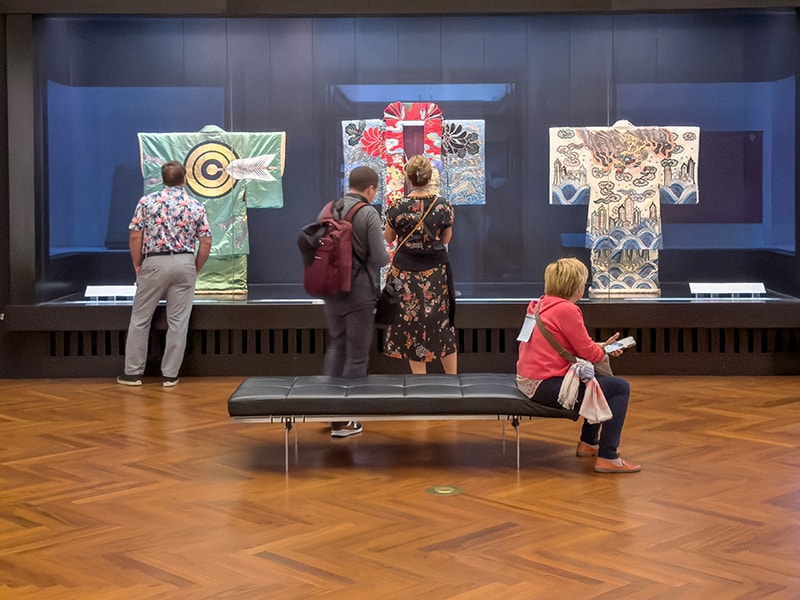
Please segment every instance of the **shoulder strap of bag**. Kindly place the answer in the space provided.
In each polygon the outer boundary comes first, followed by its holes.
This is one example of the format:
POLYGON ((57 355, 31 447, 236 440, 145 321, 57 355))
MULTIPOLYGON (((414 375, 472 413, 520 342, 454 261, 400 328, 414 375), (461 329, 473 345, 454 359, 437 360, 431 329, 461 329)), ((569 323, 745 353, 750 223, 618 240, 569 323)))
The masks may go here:
POLYGON ((398 245, 396 249, 397 251, 422 225, 425 219, 438 201, 440 197, 436 196, 430 205, 419 221, 412 230, 398 245))
POLYGON ((352 222, 355 215, 359 210, 368 205, 365 201, 359 201, 352 207, 344 217, 345 220, 352 222))
POLYGON ((557 352, 561 356, 570 363, 576 363, 576 357, 569 352, 556 340, 552 334, 544 325, 539 315, 540 302, 538 303, 536 308, 535 315, 536 325, 544 337, 548 342, 557 352))
MULTIPOLYGON (((331 218, 338 220, 345 220, 352 223, 352 221, 356 213, 362 208, 368 205, 368 203, 364 201, 359 201, 351 207, 349 211, 342 217, 342 213, 344 208, 344 198, 341 198, 335 201, 331 201, 326 207, 326 218, 329 211, 331 218), (338 210, 339 214, 338 218, 333 215, 334 207, 338 210)), ((361 268, 365 271, 367 270, 365 263, 353 248, 352 254, 355 259, 361 268)))
POLYGON ((323 220, 328 219, 335 219, 333 212, 334 201, 330 201, 325 205, 322 213, 320 217, 318 223, 322 223, 323 220))
POLYGON ((326 204, 321 219, 328 218, 332 218, 336 220, 345 220, 352 221, 356 213, 359 210, 368 204, 365 200, 360 200, 354 204, 346 214, 343 214, 344 208, 344 197, 343 197, 326 204))
POLYGON ((344 198, 340 198, 325 205, 321 220, 327 218, 332 218, 336 220, 346 220, 352 222, 355 215, 360 209, 367 205, 367 203, 363 201, 359 201, 353 205, 347 213, 343 215, 344 205, 344 198), (334 212, 335 210, 338 214, 338 217, 334 212))

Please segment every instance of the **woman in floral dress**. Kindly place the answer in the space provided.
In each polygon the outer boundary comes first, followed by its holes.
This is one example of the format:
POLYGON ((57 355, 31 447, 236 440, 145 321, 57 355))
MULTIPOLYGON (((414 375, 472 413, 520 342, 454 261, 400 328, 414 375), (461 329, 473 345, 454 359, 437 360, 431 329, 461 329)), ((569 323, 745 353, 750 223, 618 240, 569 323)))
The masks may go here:
POLYGON ((413 374, 425 374, 427 362, 441 359, 445 373, 457 374, 457 340, 453 321, 455 308, 452 274, 446 245, 451 240, 454 215, 452 204, 431 192, 429 186, 433 173, 430 161, 421 154, 411 158, 405 166, 405 173, 411 192, 387 208, 385 235, 388 242, 398 241, 398 247, 392 262, 389 276, 400 283, 400 314, 396 321, 387 328, 385 354, 391 357, 408 360, 413 374))

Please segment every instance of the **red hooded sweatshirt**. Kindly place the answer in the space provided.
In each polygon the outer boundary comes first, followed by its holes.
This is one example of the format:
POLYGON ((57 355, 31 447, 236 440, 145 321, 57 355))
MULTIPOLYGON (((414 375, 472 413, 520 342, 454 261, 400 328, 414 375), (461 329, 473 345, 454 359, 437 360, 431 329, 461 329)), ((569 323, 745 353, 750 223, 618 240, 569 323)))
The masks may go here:
MULTIPOLYGON (((568 300, 552 296, 543 296, 539 299, 531 301, 526 312, 531 315, 535 314, 537 304, 541 304, 539 315, 544 325, 564 348, 575 356, 594 363, 601 361, 604 357, 604 351, 591 339, 585 325, 582 312, 576 304, 568 300)), ((520 344, 517 374, 528 379, 543 380, 555 377, 563 377, 570 366, 569 362, 558 354, 541 333, 536 326, 529 340, 520 344)))

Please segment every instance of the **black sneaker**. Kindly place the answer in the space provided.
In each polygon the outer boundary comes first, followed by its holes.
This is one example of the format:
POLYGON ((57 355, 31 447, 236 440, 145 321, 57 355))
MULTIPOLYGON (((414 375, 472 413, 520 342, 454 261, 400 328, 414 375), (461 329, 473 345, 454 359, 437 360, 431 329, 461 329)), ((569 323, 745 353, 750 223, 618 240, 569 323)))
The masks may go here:
POLYGON ((129 386, 138 386, 142 385, 142 380, 141 375, 131 375, 123 374, 118 376, 116 380, 118 384, 129 386))
POLYGON ((340 427, 332 428, 331 431, 331 436, 335 438, 342 438, 360 434, 363 430, 361 423, 350 421, 340 427))
POLYGON ((164 377, 163 380, 163 384, 162 382, 163 387, 173 387, 177 385, 179 381, 179 377, 164 377))

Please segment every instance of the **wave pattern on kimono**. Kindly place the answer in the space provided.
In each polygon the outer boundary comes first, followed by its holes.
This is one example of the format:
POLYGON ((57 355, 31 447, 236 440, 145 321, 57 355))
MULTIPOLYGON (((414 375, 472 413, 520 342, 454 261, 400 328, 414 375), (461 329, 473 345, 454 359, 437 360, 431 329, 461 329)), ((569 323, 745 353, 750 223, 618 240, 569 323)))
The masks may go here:
POLYGON ((550 129, 550 204, 569 205, 589 204, 585 246, 591 249, 592 283, 588 293, 592 297, 643 295, 654 296, 660 295, 658 276, 658 252, 662 245, 660 204, 698 204, 697 167, 699 148, 699 127, 635 127, 623 120, 610 127, 558 127, 550 129))

